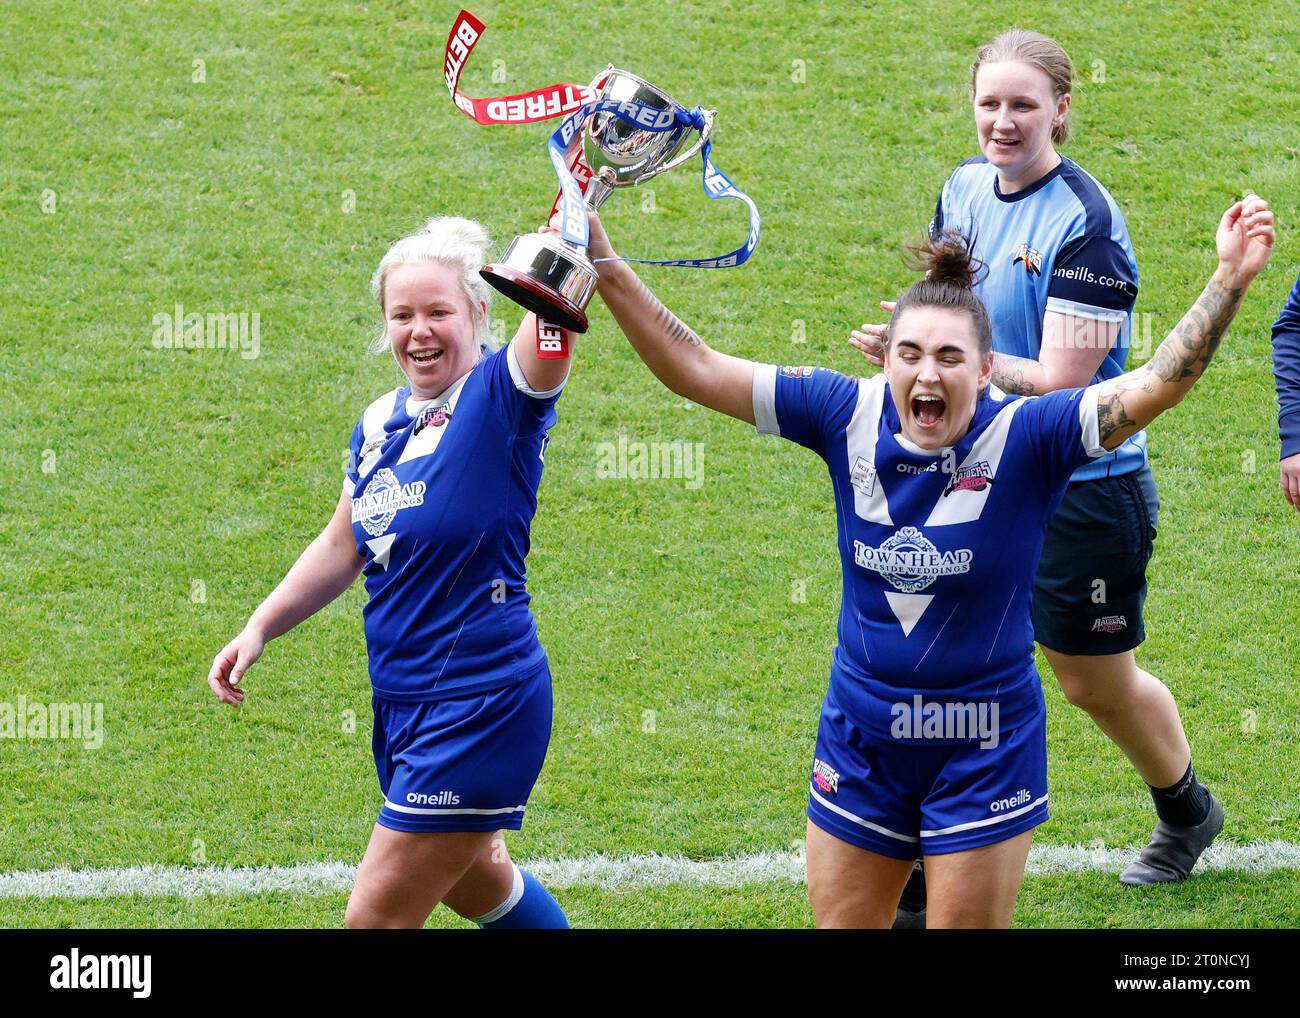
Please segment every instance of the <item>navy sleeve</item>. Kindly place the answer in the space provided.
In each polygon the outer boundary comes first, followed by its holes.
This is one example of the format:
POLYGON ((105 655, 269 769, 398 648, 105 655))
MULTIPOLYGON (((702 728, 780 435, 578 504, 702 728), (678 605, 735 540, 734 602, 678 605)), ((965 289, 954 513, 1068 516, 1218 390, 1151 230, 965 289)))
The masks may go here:
POLYGON ((770 434, 786 438, 824 456, 828 437, 847 426, 857 404, 858 380, 829 369, 808 367, 779 367, 756 363, 753 384, 753 397, 756 429, 762 434, 770 434))
POLYGON ((1065 484, 1076 469, 1091 460, 1109 454, 1100 444, 1096 386, 1084 388, 1061 389, 1040 397, 1029 398, 1018 412, 1020 425, 1025 429, 1031 446, 1035 449, 1042 471, 1056 483, 1065 484))
POLYGON ((530 387, 515 356, 512 341, 488 356, 481 366, 489 397, 503 412, 511 429, 520 435, 534 434, 549 429, 556 421, 555 405, 568 379, 548 392, 538 392, 530 387))
POLYGON ((1281 457, 1285 458, 1300 453, 1300 279, 1299 277, 1273 328, 1272 335, 1272 352, 1279 407, 1279 433, 1281 441, 1281 457))
POLYGON ((1136 274, 1124 249, 1109 237, 1085 236, 1074 239, 1063 246, 1055 259, 1049 284, 1046 310, 1080 317, 1112 322, 1122 322, 1134 305, 1138 291, 1136 274))

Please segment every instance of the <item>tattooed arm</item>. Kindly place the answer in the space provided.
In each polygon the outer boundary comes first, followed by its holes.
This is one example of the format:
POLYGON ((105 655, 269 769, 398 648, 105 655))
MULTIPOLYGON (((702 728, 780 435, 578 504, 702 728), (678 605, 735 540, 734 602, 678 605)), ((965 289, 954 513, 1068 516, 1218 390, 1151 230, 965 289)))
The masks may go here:
MULTIPOLYGON (((1036 376, 1041 366, 1040 362, 994 351, 992 383, 1007 393, 1022 395, 1038 395, 1047 390, 1036 376)), ((1077 384, 1086 385, 1087 379, 1077 384)))
MULTIPOLYGON (((697 403, 753 424, 753 362, 713 350, 654 296, 626 262, 600 262, 598 291, 634 349, 654 374, 668 389, 697 403)), ((595 213, 590 213, 592 258, 615 257, 595 213)))
POLYGON ((1064 388, 1087 386, 1119 335, 1120 325, 1048 310, 1044 317, 1039 359, 1035 360, 995 352, 992 379, 994 385, 1011 394, 1038 395, 1064 388))
POLYGON ((1096 386, 1100 444, 1112 450, 1183 398, 1208 367, 1251 282, 1271 255, 1274 239, 1273 215, 1265 201, 1252 195, 1232 206, 1222 217, 1216 237, 1220 264, 1199 298, 1144 366, 1096 386))

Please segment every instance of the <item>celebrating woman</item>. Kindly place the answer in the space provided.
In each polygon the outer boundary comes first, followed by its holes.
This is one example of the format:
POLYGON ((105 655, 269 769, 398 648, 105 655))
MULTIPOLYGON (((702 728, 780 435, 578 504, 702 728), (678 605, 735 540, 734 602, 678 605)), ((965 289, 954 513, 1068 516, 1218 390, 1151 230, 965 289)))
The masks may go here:
MULTIPOLYGON (((974 253, 988 268, 974 289, 989 311, 993 333, 993 384, 1009 393, 1032 395, 1107 381, 1125 372, 1138 279, 1137 264, 1123 214, 1107 190, 1082 168, 1056 151, 1069 137, 1074 66, 1058 42, 1038 33, 1013 28, 979 49, 971 72, 970 93, 981 154, 958 166, 943 187, 931 229, 955 226, 973 238, 974 253)), ((1176 702, 1164 683, 1137 665, 1134 650, 1145 638, 1143 612, 1159 502, 1147 457, 1145 433, 1140 429, 1107 454, 1078 468, 1049 526, 1034 584, 1033 631, 1068 701, 1084 710, 1129 759, 1150 789, 1158 819, 1150 845, 1119 877, 1126 885, 1181 881, 1224 825, 1223 808, 1196 776, 1176 702)), ((865 325, 850 338, 873 363, 881 364, 881 326, 865 325)))
POLYGON ((1284 497, 1295 509, 1300 510, 1300 277, 1296 282, 1272 329, 1274 371, 1279 407, 1279 433, 1281 444, 1280 481, 1284 497))
MULTIPOLYGON (((672 392, 805 446, 820 455, 829 467, 837 512, 843 587, 838 633, 811 771, 807 855, 810 900, 819 926, 889 926, 917 854, 926 860, 930 927, 1009 925, 1034 828, 1048 817, 1044 705, 1034 662, 1030 613, 1032 582, 1047 524, 1075 469, 1109 455, 1186 394, 1208 365, 1247 288, 1273 250, 1272 212, 1257 198, 1227 209, 1217 230, 1218 268, 1193 307, 1144 368, 1088 386, 1028 399, 991 390, 993 326, 983 303, 971 289, 977 270, 964 239, 952 232, 932 241, 922 261, 928 276, 903 295, 883 336, 884 374, 860 381, 825 369, 760 365, 713 350, 654 297, 625 262, 601 261, 599 292, 640 357, 672 392)), ((596 216, 592 214, 592 256, 616 259, 596 216)))
POLYGON ((341 594, 364 571, 369 598, 364 614, 374 713, 373 749, 384 800, 347 907, 348 927, 421 927, 439 902, 486 928, 566 928, 564 912, 539 882, 511 862, 501 832, 521 827, 526 802, 540 771, 550 735, 552 703, 549 668, 529 606, 524 564, 546 443, 570 361, 538 359, 532 314, 506 348, 490 353, 484 345, 490 291, 478 275, 489 240, 479 223, 443 216, 389 247, 373 277, 372 288, 385 322, 381 344, 391 350, 408 383, 373 400, 353 430, 343 490, 331 520, 212 665, 208 682, 220 701, 238 707, 246 693, 240 682, 266 646, 341 594))

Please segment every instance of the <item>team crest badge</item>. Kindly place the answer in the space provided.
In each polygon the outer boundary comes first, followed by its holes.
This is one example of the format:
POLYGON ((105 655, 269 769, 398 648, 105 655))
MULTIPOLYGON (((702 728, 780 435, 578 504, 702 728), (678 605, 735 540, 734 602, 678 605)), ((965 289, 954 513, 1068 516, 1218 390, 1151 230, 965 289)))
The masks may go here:
POLYGON ((450 414, 445 404, 435 407, 426 407, 421 413, 412 435, 417 434, 426 427, 442 427, 450 418, 450 414))
POLYGON ((1125 615, 1112 615, 1096 619, 1092 628, 1093 632, 1113 633, 1118 632, 1127 627, 1127 620, 1125 615))
POLYGON ((992 471, 987 461, 982 460, 972 465, 961 469, 954 473, 942 496, 946 497, 955 492, 969 491, 976 492, 982 491, 992 484, 994 479, 992 471))
POLYGON ((837 794, 840 774, 823 761, 815 758, 814 760, 812 780, 819 791, 833 796, 837 794))
POLYGON ((1023 262, 1027 272, 1031 275, 1041 275, 1043 256, 1040 252, 1032 248, 1027 244, 1021 244, 1017 251, 1013 260, 1013 265, 1023 262))

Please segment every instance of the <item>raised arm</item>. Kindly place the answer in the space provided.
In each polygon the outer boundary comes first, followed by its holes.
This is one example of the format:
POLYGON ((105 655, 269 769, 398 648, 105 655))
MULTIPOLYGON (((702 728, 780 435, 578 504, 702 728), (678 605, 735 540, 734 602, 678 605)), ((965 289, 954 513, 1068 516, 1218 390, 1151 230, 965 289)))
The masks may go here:
POLYGON ((542 358, 537 353, 537 319, 534 313, 528 311, 521 322, 512 340, 516 357, 528 386, 537 392, 551 392, 566 381, 572 358, 542 358))
POLYGON ((1180 402, 1209 365, 1251 282, 1265 265, 1274 247, 1274 218, 1265 201, 1252 195, 1234 205, 1223 214, 1216 236, 1219 265, 1203 292, 1147 363, 1141 367, 1096 386, 1100 445, 1113 450, 1165 411, 1180 402))
MULTIPOLYGON (((694 402, 753 424, 753 362, 713 350, 654 296, 626 262, 598 262, 598 291, 633 348, 654 374, 668 389, 694 402)), ((592 258, 616 257, 596 213, 590 212, 592 258)))

